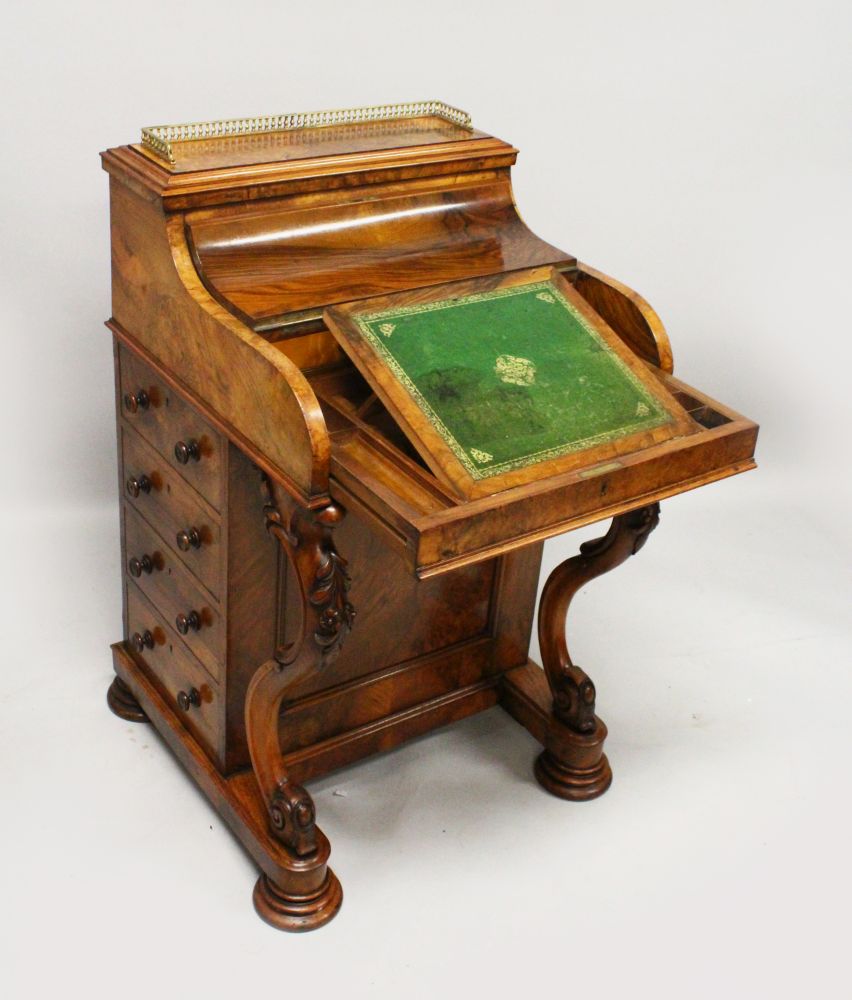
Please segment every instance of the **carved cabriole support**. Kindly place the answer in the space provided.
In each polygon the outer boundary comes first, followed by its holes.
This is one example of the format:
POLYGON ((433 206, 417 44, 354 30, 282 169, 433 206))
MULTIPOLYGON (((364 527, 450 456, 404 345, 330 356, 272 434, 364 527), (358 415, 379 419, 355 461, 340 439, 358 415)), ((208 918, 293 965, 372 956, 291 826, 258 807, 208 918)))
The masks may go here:
MULTIPOLYGON (((270 833, 293 855, 294 870, 305 871, 313 858, 324 868, 324 838, 317 828, 314 805, 308 792, 289 778, 281 755, 278 732, 280 707, 285 698, 307 675, 320 670, 334 658, 353 623, 355 611, 347 598, 349 580, 345 563, 333 545, 332 532, 343 516, 343 510, 333 503, 314 511, 297 505, 283 489, 264 479, 264 514, 267 527, 284 549, 301 592, 302 620, 296 638, 256 671, 246 695, 246 723, 248 744, 256 780, 269 818, 270 833)), ((291 893, 261 877, 255 892, 255 904, 261 916, 276 926, 288 929, 305 929, 303 893, 291 893), (293 923, 298 910, 298 927, 293 923)), ((320 916, 310 927, 329 920, 339 906, 340 885, 329 870, 329 893, 336 893, 337 905, 330 909, 328 899, 321 899, 320 916)))
POLYGON ((578 555, 563 562, 550 575, 543 590, 539 610, 538 630, 542 661, 553 698, 553 715, 545 749, 536 762, 536 776, 543 787, 559 797, 575 800, 594 798, 607 790, 613 775, 602 749, 608 731, 595 712, 596 689, 587 674, 570 659, 565 633, 566 619, 573 596, 589 581, 615 568, 640 549, 659 522, 659 505, 655 503, 614 518, 606 535, 583 544, 578 555))

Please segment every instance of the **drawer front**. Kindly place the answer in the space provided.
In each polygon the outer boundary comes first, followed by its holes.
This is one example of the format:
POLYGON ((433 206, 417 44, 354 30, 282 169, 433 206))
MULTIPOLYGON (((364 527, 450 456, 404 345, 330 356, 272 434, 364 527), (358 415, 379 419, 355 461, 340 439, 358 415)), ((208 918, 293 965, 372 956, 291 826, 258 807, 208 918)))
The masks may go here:
POLYGON ((130 505, 126 503, 124 513, 126 562, 125 571, 173 628, 177 630, 181 640, 197 657, 215 680, 221 681, 224 644, 224 623, 216 602, 211 601, 197 585, 167 545, 130 505))
POLYGON ((138 661, 144 665, 154 681, 158 683, 175 712, 184 724, 213 755, 217 752, 220 713, 220 696, 218 687, 191 654, 185 653, 176 635, 132 582, 127 583, 128 634, 126 641, 129 649, 138 661))
POLYGON ((142 438, 131 430, 121 427, 122 465, 125 497, 146 519, 166 542, 175 556, 201 581, 214 597, 218 598, 220 587, 221 535, 218 517, 183 481, 160 454, 147 445, 142 438))
POLYGON ((223 439, 198 413, 165 383, 140 359, 121 344, 119 352, 120 386, 120 405, 124 419, 140 433, 167 461, 171 467, 218 511, 223 501, 223 439))

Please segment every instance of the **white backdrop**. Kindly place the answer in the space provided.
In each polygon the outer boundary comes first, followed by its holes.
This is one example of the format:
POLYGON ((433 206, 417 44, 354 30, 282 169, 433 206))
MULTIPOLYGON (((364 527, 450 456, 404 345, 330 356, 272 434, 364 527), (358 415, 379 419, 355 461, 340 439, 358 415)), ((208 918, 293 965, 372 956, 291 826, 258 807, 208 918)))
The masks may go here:
MULTIPOLYGON (((0 965, 14 999, 77 986, 87 997, 251 994, 251 990, 399 997, 489 995, 590 988, 600 997, 842 996, 850 875, 850 556, 848 240, 852 230, 851 7, 845 2, 627 3, 322 3, 147 3, 10 4, 1 15, 0 314, 5 378, 0 401, 0 504, 4 582, 0 639, 3 906, 0 965), (605 798, 579 807, 550 799, 532 781, 533 741, 497 710, 311 785, 347 899, 333 924, 305 938, 276 934, 252 915, 252 866, 149 729, 125 725, 105 711, 109 651, 121 628, 111 349, 103 321, 110 315, 107 183, 96 153, 137 138, 141 125, 436 97, 470 111, 476 125, 520 147, 514 191, 532 230, 640 291, 660 313, 673 342, 677 375, 762 422, 758 471, 664 503, 661 526, 639 558, 579 597, 571 628, 572 648, 597 682, 616 781, 605 798)), ((547 543, 546 570, 576 549, 577 535, 547 543)))

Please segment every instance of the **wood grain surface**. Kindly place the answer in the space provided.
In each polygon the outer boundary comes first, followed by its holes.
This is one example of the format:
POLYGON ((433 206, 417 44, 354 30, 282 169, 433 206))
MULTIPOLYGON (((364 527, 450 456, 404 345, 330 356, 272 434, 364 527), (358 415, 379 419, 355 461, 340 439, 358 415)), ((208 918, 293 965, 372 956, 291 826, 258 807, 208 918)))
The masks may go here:
POLYGON ((670 342, 656 312, 636 293, 534 235, 517 214, 509 174, 518 150, 486 134, 418 121, 378 126, 186 143, 172 166, 136 144, 107 150, 101 160, 111 179, 112 304, 122 524, 123 640, 112 647, 115 676, 106 701, 121 719, 152 723, 261 869, 253 897, 257 914, 277 928, 295 931, 319 928, 339 911, 343 891, 328 865, 330 848, 305 781, 499 703, 544 746, 535 773, 544 788, 565 798, 584 799, 603 792, 611 779, 591 676, 571 662, 563 632, 569 604, 581 586, 635 553, 656 523, 658 500, 754 467, 757 424, 673 377, 670 342), (519 270, 551 267, 579 309, 597 317, 634 370, 674 406, 679 432, 626 449, 601 451, 567 467, 542 464, 479 491, 432 471, 412 412, 392 403, 375 371, 359 370, 328 329, 322 310, 400 292, 424 301, 459 280, 478 288, 516 282, 519 270), (546 673, 527 658, 544 539, 608 517, 615 520, 601 538, 553 571, 538 621, 546 673))

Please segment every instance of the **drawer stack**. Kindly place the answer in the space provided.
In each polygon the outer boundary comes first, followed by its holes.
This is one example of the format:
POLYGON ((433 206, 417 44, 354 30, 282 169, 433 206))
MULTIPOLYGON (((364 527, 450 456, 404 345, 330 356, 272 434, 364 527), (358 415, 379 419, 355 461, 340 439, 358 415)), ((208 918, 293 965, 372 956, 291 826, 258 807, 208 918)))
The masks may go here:
POLYGON ((147 364, 121 343, 117 347, 118 424, 125 601, 125 643, 135 659, 171 703, 181 721, 224 773, 247 763, 243 716, 244 693, 254 670, 274 653, 278 631, 276 588, 277 546, 264 529, 259 470, 147 364))

